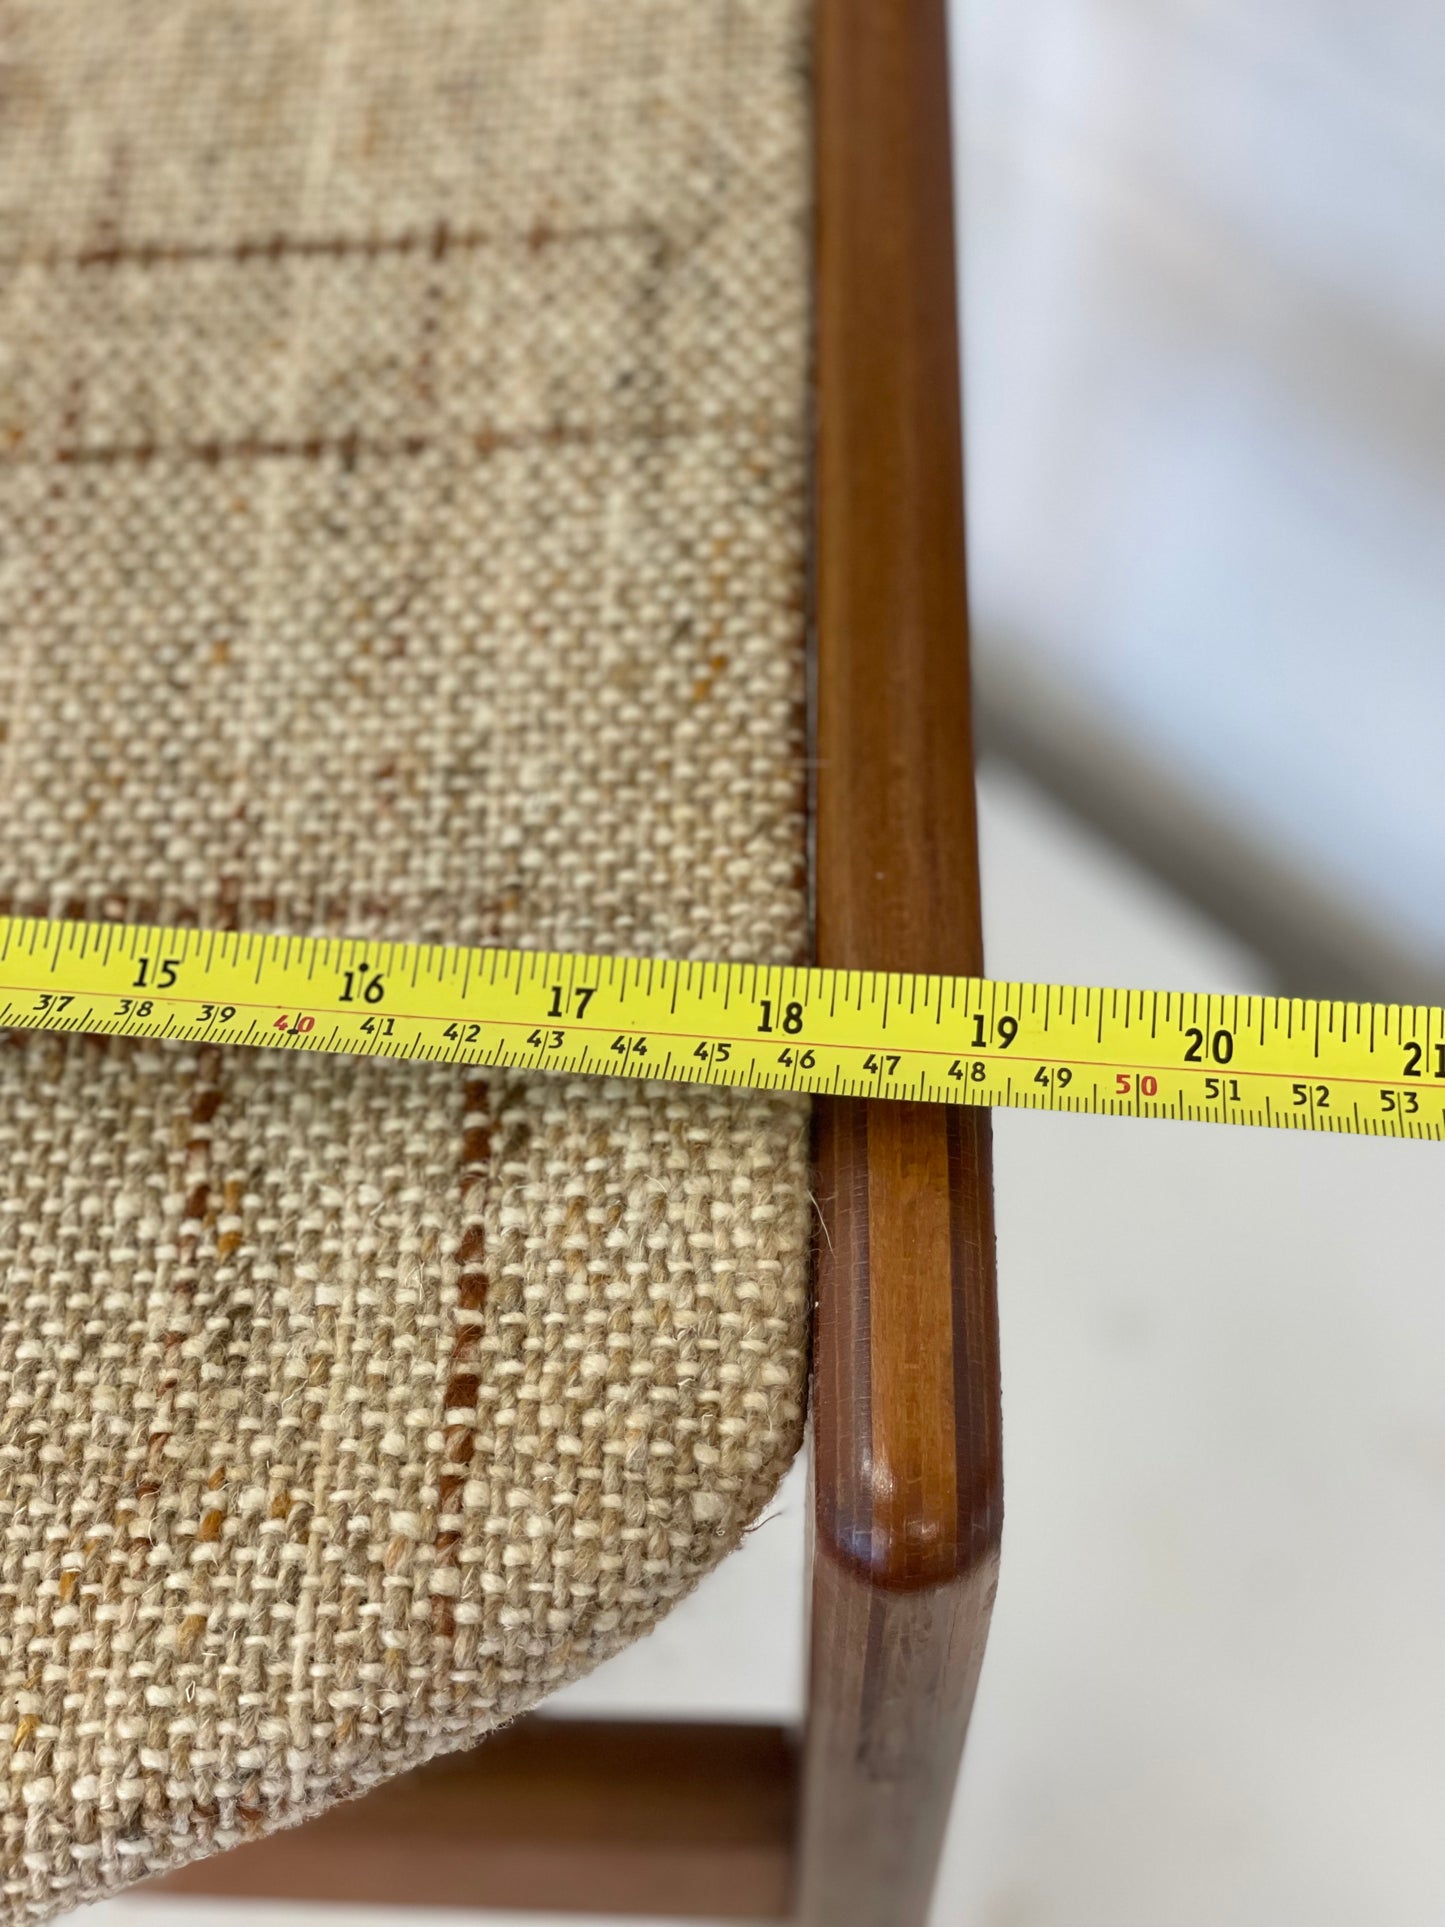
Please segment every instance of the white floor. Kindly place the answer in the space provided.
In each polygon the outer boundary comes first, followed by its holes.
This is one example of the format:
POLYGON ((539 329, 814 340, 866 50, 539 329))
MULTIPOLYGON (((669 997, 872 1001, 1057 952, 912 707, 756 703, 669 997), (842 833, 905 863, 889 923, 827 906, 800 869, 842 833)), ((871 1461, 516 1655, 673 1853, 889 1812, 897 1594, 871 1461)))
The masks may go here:
MULTIPOLYGON (((1157 1124, 999 1114, 996 1133, 1009 1508, 1003 1584, 934 1922, 946 1927, 1438 1927, 1445 1914, 1445 1299, 1441 1290, 1442 1152, 1432 1147, 1157 1124)), ((1216 989, 1261 987, 1254 964, 1016 784, 994 776, 984 785, 987 922, 993 975, 1216 989)), ((743 1551, 656 1635, 568 1695, 569 1711, 780 1716, 800 1699, 802 1492, 796 1479, 743 1551)), ((464 1916, 190 1905, 164 1914, 208 1927, 389 1927, 407 1917, 449 1927, 464 1916)), ((156 1903, 118 1902, 85 1915, 87 1927, 127 1927, 161 1919, 156 1903)))

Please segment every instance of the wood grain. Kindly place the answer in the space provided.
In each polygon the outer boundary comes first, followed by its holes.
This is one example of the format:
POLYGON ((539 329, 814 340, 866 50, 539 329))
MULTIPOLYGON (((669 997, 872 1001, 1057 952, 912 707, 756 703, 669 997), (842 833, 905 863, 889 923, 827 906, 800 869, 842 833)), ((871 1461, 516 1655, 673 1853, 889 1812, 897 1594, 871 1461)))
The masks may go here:
POLYGON ((621 1915, 778 1919, 786 1910, 795 1809, 796 1749, 789 1734, 774 1726, 572 1721, 524 1719, 471 1752, 447 1757, 293 1829, 182 1869, 145 1889, 158 1899, 199 1895, 413 1907, 536 1909, 621 1915))
MULTIPOLYGON (((968 680, 950 141, 943 0, 817 0, 816 908, 818 962, 840 966, 977 974, 982 966, 968 680)), ((912 1927, 924 1921, 994 1596, 1002 1505, 988 1116, 984 1112, 832 1100, 815 1107, 816 1194, 820 1204, 814 1373, 814 1544, 811 1679, 800 1871, 800 1916, 813 1927, 912 1927)))

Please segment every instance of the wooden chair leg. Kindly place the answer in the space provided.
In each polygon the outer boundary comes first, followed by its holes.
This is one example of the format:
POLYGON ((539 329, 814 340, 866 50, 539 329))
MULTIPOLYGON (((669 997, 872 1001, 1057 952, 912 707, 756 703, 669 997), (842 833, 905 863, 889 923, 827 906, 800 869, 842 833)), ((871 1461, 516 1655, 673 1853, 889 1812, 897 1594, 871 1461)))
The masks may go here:
POLYGON ((826 1106, 817 1121, 818 1182, 828 1236, 819 1257, 809 1717, 804 1762, 798 1913, 808 1927, 920 1927, 924 1923, 982 1657, 995 1583, 1000 1509, 996 1348, 988 1196, 988 1117, 974 1112, 931 1113, 848 1100, 826 1106))
MULTIPOLYGON (((945 0, 817 0, 818 322, 816 849, 818 962, 851 968, 975 974, 982 970, 968 688, 945 0)), ((804 1927, 920 1927, 925 1920, 992 1606, 1001 1518, 999 1386, 987 1115, 838 1098, 816 1107, 816 1192, 822 1217, 816 1268, 812 1642, 798 1893, 804 1927)))

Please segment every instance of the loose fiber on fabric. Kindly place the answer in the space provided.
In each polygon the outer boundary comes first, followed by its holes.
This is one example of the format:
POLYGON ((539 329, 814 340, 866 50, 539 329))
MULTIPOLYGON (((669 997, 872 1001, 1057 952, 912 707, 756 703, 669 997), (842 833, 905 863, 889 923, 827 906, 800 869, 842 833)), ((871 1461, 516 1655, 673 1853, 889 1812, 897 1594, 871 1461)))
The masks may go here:
MULTIPOLYGON (((25 914, 765 960, 798 958, 805 939, 803 739, 807 121, 801 0, 0 0, 0 907, 25 914)), ((34 1919, 304 1816, 507 1719, 643 1633, 740 1539, 796 1450, 803 1411, 807 1228, 803 1110, 787 1098, 11 1033, 0 1039, 0 1813, 4 1920, 34 1919)))

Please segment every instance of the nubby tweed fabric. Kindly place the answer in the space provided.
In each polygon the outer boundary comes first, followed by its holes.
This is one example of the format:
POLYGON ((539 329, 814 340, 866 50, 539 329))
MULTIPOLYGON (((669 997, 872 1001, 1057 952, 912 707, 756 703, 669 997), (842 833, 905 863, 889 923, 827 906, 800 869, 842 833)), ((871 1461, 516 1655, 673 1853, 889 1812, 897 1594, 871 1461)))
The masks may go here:
MULTIPOLYGON (((803 691, 808 138, 801 0, 0 0, 0 908, 39 915, 763 960, 796 960, 805 945, 803 691)), ((797 1448, 803 1404, 808 1224, 803 1109, 784 1098, 12 1033, 0 1040, 0 1816, 4 1919, 32 1919, 292 1821, 504 1721, 645 1631, 739 1540, 797 1448)))

